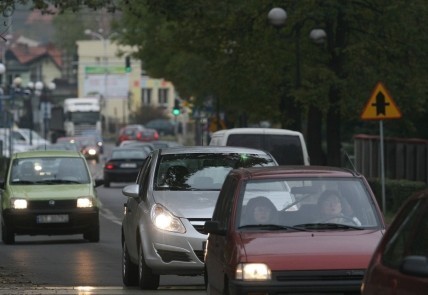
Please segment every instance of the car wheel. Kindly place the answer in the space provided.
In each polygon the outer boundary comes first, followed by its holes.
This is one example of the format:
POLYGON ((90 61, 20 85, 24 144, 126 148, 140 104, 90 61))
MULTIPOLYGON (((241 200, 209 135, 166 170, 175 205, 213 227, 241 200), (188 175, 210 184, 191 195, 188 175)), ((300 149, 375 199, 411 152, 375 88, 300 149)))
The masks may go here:
POLYGON ((160 276, 158 275, 153 274, 152 270, 147 266, 145 262, 144 255, 143 247, 140 243, 139 250, 139 254, 138 275, 138 283, 141 289, 148 290, 156 290, 159 286, 160 276))
POLYGON ((14 244, 15 242, 15 236, 14 232, 9 229, 8 229, 6 225, 2 224, 2 239, 3 243, 8 244, 14 244))
POLYGON ((138 279, 138 265, 134 264, 130 259, 127 247, 125 242, 123 242, 122 249, 122 280, 124 285, 127 286, 134 286, 138 285, 139 280, 138 279))
POLYGON ((98 224, 97 226, 96 226, 90 230, 89 230, 83 234, 84 239, 88 240, 88 241, 93 243, 95 242, 99 242, 100 238, 100 229, 98 224))

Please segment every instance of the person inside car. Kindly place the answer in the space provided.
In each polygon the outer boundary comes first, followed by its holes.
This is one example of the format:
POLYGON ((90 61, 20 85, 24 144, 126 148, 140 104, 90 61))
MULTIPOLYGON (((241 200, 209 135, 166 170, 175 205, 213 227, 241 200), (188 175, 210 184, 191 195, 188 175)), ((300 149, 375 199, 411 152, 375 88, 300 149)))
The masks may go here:
POLYGON ((277 210, 273 203, 267 198, 263 196, 258 196, 248 201, 245 211, 245 219, 244 224, 253 224, 255 225, 260 224, 275 224, 277 221, 277 210))
POLYGON ((320 214, 319 222, 322 222, 344 224, 361 225, 361 223, 356 217, 352 216, 345 215, 344 212, 353 212, 349 207, 348 209, 349 204, 347 202, 345 205, 345 209, 340 196, 338 192, 334 190, 325 190, 321 195, 318 201, 318 206, 320 214))

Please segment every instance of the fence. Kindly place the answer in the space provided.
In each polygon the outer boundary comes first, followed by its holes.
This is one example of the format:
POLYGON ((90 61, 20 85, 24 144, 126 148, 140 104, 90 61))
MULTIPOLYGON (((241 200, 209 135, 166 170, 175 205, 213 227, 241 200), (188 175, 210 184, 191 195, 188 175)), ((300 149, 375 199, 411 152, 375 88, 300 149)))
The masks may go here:
MULTIPOLYGON (((384 138, 384 155, 385 177, 391 179, 403 179, 415 181, 422 181, 428 184, 428 140, 414 138, 410 139, 396 138, 384 138)), ((354 136, 354 159, 356 169, 368 178, 379 178, 381 174, 381 168, 380 137, 369 135, 359 134, 354 136)))

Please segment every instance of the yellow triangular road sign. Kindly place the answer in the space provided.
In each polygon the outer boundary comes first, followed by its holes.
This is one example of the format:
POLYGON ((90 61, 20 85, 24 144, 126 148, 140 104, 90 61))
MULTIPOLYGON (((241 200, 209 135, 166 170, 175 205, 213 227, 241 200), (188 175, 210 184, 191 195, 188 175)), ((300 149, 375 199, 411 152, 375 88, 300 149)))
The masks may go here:
POLYGON ((373 120, 396 119, 401 118, 402 114, 385 87, 382 82, 378 82, 373 91, 371 96, 366 105, 360 117, 363 120, 373 120))

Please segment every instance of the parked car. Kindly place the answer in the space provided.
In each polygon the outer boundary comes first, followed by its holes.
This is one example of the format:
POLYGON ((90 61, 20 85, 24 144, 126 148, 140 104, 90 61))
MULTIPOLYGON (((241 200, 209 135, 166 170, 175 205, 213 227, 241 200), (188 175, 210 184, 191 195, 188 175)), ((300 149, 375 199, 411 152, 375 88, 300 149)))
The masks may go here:
POLYGON ((144 150, 140 148, 127 148, 117 147, 112 149, 110 157, 107 160, 104 166, 103 172, 104 178, 104 187, 110 187, 111 182, 135 182, 138 174, 143 164, 149 153, 149 152, 144 150))
POLYGON ((428 190, 415 193, 407 200, 400 209, 385 234, 374 253, 363 281, 361 292, 362 295, 379 294, 414 295, 427 294, 428 286, 428 190))
POLYGON ((4 179, 0 180, 1 197, 1 215, 2 239, 5 244, 14 244, 16 235, 62 235, 83 233, 83 237, 91 242, 98 242, 100 237, 99 218, 99 201, 95 187, 102 184, 102 180, 94 180, 91 175, 85 159, 81 153, 74 151, 31 151, 29 152, 15 153, 11 159, 4 179))
POLYGON ((277 164, 271 155, 263 151, 248 148, 226 147, 193 146, 159 149, 153 150, 146 160, 139 174, 135 184, 129 185, 123 188, 122 193, 129 198, 125 205, 125 210, 122 226, 122 268, 123 283, 127 286, 138 285, 142 289, 158 289, 160 275, 202 275, 204 267, 202 243, 206 240, 207 236, 203 230, 203 225, 205 221, 210 219, 221 187, 228 172, 234 168, 244 167, 276 165, 277 164))
POLYGON ((211 220, 205 222, 204 230, 209 233, 205 251, 205 279, 209 294, 295 294, 299 293, 312 294, 358 294, 362 280, 370 259, 385 230, 383 217, 368 183, 361 174, 338 168, 307 166, 280 166, 278 167, 250 168, 235 169, 228 174, 221 191, 211 220))
POLYGON ((272 128, 231 128, 217 131, 212 134, 209 145, 222 146, 239 146, 266 150, 272 154, 280 165, 308 165, 310 163, 305 141, 302 133, 300 132, 286 129, 272 128))
POLYGON ((159 135, 157 131, 155 129, 147 128, 143 125, 138 124, 134 124, 132 125, 128 125, 120 129, 118 137, 116 143, 117 146, 121 144, 121 142, 126 140, 149 141, 157 140, 159 139, 159 135))
POLYGON ((160 135, 175 135, 175 123, 172 121, 168 119, 155 119, 150 121, 145 124, 146 127, 149 128, 155 129, 159 134, 160 135))

